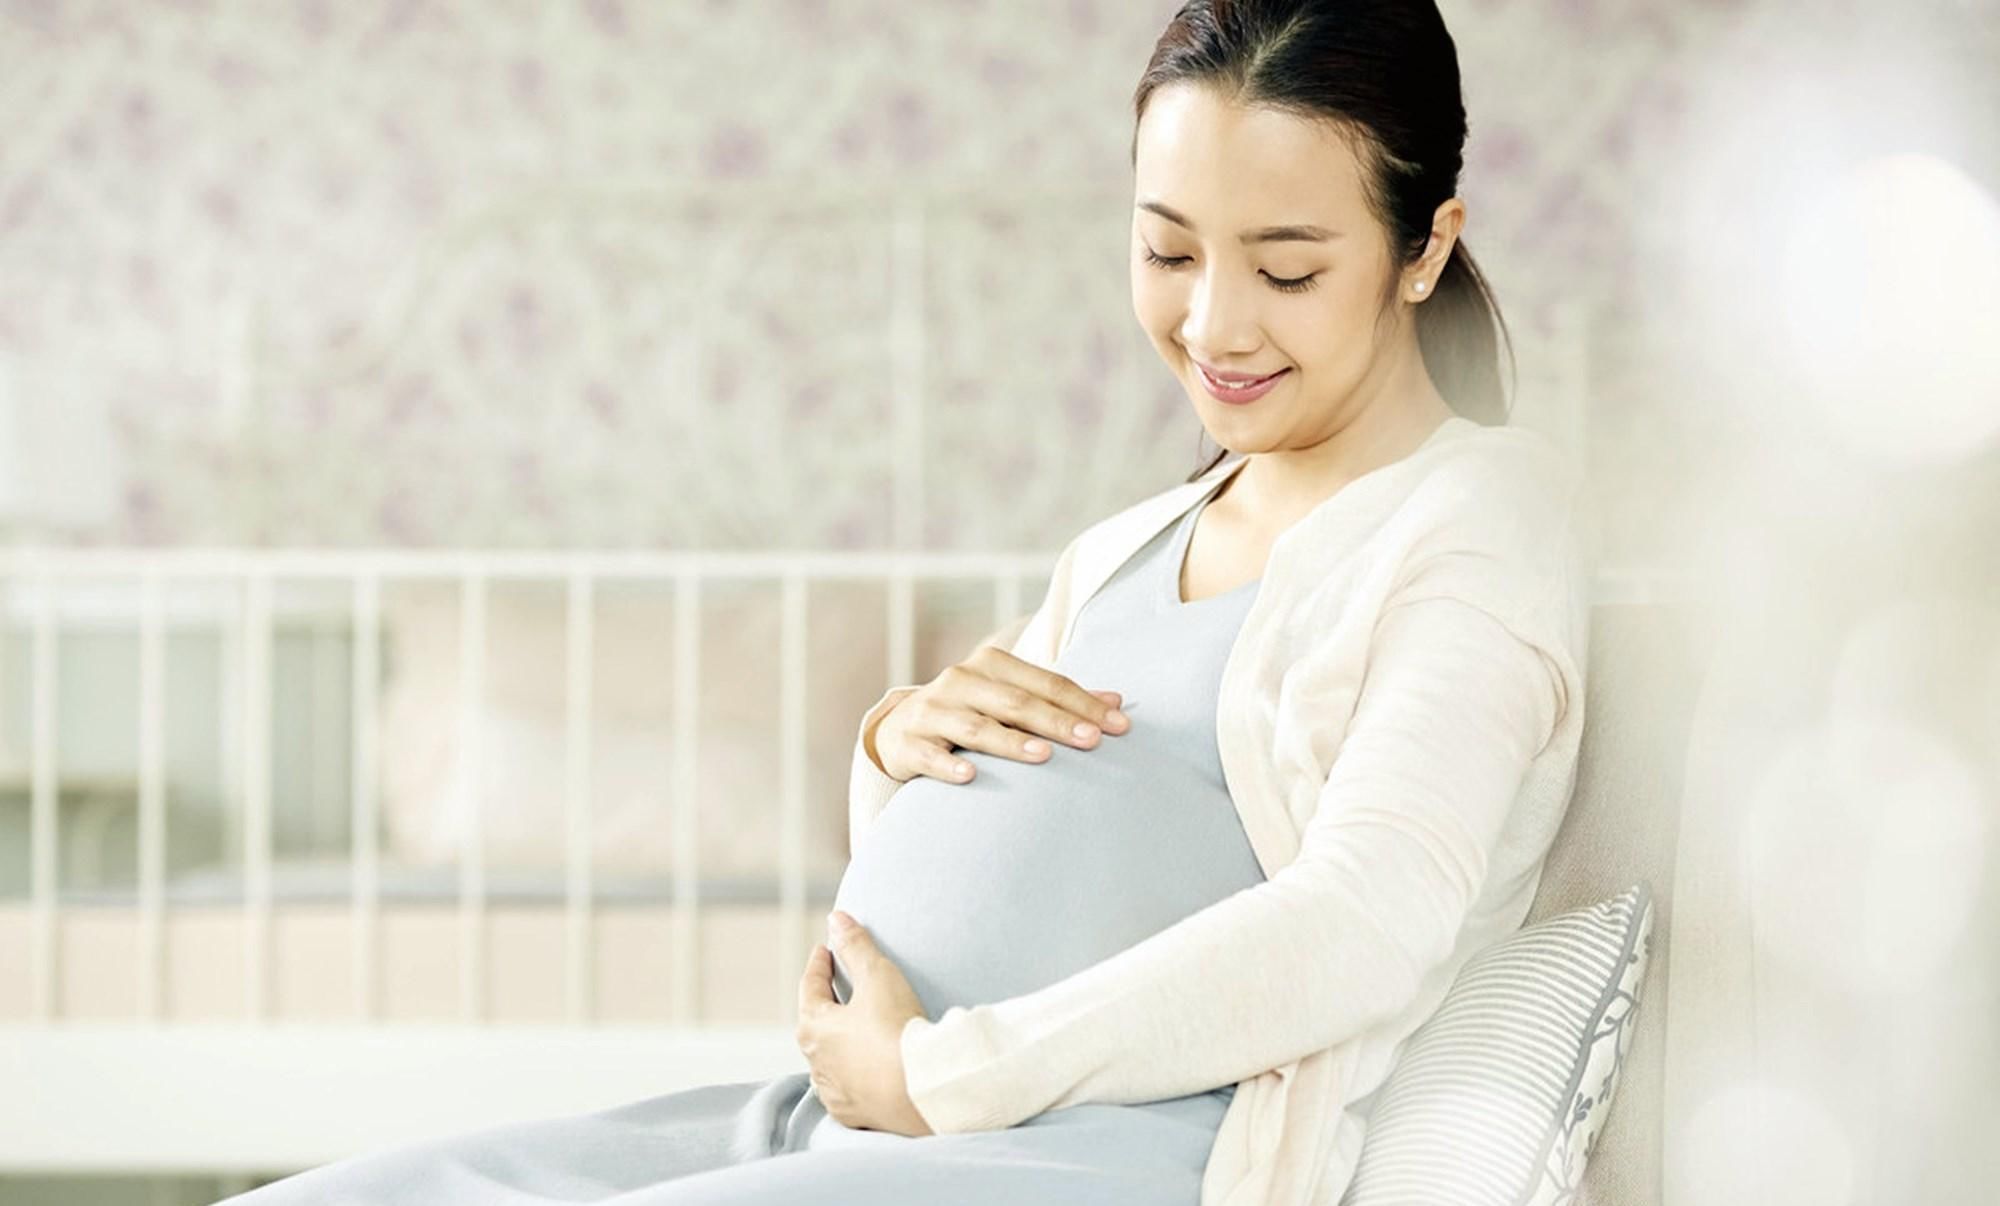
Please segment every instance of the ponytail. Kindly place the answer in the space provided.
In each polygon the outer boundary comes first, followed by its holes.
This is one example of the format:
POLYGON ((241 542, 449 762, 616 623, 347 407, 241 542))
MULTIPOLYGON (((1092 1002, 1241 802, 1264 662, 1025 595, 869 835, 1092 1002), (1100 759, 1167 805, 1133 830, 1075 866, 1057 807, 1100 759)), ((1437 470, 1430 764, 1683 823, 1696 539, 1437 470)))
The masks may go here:
POLYGON ((1424 362, 1441 395, 1458 414, 1485 425, 1505 425, 1511 410, 1509 399, 1517 384, 1511 336, 1495 302, 1489 284, 1463 240, 1457 240, 1429 299, 1416 305, 1416 328, 1424 362), (1510 381, 1508 389, 1503 391, 1499 368, 1498 341, 1506 342, 1510 381))

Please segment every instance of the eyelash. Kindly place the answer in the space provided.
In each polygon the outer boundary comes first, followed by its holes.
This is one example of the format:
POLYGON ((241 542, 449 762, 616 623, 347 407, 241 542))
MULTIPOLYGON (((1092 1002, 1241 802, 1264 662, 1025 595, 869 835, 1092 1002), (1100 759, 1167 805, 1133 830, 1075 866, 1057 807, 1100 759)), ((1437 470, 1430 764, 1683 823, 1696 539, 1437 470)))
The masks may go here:
MULTIPOLYGON (((1285 279, 1270 277, 1266 274, 1273 287, 1283 292, 1301 293, 1316 287, 1317 274, 1295 279, 1285 279)), ((1162 257, 1147 247, 1145 254, 1146 261, 1160 268, 1171 268, 1185 262, 1189 257, 1162 257)))

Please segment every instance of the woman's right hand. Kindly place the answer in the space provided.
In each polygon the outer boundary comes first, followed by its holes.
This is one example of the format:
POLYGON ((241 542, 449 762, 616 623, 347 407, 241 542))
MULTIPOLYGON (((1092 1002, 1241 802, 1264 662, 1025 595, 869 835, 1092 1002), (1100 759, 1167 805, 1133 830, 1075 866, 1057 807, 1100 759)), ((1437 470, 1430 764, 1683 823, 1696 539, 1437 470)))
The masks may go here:
POLYGON ((1050 740, 1083 749, 1093 748, 1102 733, 1123 734, 1130 722, 1118 708, 1123 698, 1115 691, 1089 691, 1062 675, 1021 659, 995 644, 983 644, 964 660, 946 668, 936 678, 901 698, 875 725, 872 751, 885 774, 903 782, 922 774, 956 784, 971 780, 972 764, 953 755, 954 748, 972 749, 1026 762, 1044 762, 1052 755, 1050 740))

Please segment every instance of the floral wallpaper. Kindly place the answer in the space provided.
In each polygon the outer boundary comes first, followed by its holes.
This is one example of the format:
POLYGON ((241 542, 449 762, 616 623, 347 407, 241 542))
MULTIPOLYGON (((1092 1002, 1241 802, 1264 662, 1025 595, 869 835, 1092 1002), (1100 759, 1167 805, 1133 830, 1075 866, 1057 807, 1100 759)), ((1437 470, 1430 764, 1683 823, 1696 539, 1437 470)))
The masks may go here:
MULTIPOLYGON (((1084 521, 1187 474, 1206 451, 1190 404, 1131 320, 1127 279, 1129 95, 1173 0, 590 2, 16 2, 0 12, 0 524, 18 536, 64 543, 462 546, 1055 548, 1084 521)), ((1517 416, 1577 445, 1601 483, 1610 554, 1637 563, 1672 553, 1674 502, 1695 487, 1674 448, 1700 446, 1707 418, 1689 413, 1674 317, 1682 235, 1674 188, 1732 44, 1789 45, 1867 13, 1857 1, 1450 0, 1472 125, 1463 190, 1473 215, 1465 237, 1494 280, 1522 358, 1517 416)), ((1991 58, 1991 6, 1940 0, 1895 18, 1966 72, 1991 58)))

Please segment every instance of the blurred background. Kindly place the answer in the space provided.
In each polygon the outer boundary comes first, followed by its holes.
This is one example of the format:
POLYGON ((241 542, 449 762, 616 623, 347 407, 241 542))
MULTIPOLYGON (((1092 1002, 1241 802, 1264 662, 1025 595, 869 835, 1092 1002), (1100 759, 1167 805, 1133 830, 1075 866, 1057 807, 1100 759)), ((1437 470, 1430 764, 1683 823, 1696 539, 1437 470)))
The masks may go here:
MULTIPOLYGON (((545 1114, 657 1092, 625 1046, 726 1025, 790 1029, 786 1004, 846 858, 846 761, 862 709, 1039 601, 1053 553, 1085 524, 1186 477, 1214 448, 1129 312, 1130 95, 1173 0, 0 3, 0 1202, 205 1202, 255 1175, 399 1136, 462 1128, 497 1109, 480 1089, 307 1142, 211 1102, 162 1121, 202 1062, 306 1076, 355 1065, 345 1042, 487 1029, 585 1045, 528 1049, 510 1108, 545 1114)), ((1514 416, 1585 464, 1597 529, 1598 597, 1699 606, 1710 639, 1680 821, 1677 939, 1708 943, 1716 990, 1673 1006, 1684 1110, 1669 1120, 1666 1179, 1680 1202, 1990 1201, 2000 1179, 2000 7, 1991 0, 1446 0, 1470 118, 1464 238, 1492 282, 1520 359, 1514 416)), ((690 1081, 748 1079, 775 1048, 690 1081)))

